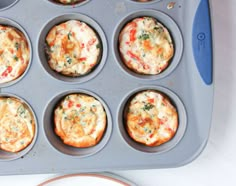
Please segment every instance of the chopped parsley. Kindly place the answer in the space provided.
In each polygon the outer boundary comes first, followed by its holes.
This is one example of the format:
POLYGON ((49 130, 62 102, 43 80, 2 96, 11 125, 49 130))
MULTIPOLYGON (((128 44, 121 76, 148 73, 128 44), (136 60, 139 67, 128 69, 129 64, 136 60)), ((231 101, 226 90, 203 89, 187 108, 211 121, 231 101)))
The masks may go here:
POLYGON ((155 30, 160 34, 164 32, 164 29, 161 27, 154 27, 154 31, 155 30))
POLYGON ((15 55, 14 57, 15 61, 18 61, 20 59, 15 55))
POLYGON ((25 114, 26 111, 24 107, 23 106, 19 106, 17 110, 17 112, 21 117, 24 113, 25 114))
POLYGON ((19 43, 17 42, 16 41, 15 46, 16 50, 20 49, 19 48, 19 43))
POLYGON ((70 64, 72 63, 72 59, 68 56, 66 57, 66 61, 69 65, 70 64))
POLYGON ((146 103, 142 109, 145 111, 148 111, 154 107, 155 106, 149 103, 147 103, 147 105, 146 103))
POLYGON ((69 41, 71 39, 72 33, 70 31, 67 35, 69 41))
POLYGON ((144 33, 138 37, 138 39, 145 40, 149 39, 150 38, 149 34, 144 33))

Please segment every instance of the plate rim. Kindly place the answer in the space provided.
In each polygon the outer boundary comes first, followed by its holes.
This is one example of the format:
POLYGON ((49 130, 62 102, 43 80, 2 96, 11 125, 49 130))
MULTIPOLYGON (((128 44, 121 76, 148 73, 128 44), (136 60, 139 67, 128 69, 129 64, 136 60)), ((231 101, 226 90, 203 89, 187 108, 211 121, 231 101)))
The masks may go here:
POLYGON ((136 184, 128 180, 127 179, 113 173, 107 172, 103 172, 105 173, 77 173, 61 175, 50 178, 37 185, 38 186, 47 186, 47 184, 52 183, 56 181, 61 180, 68 178, 79 177, 90 177, 101 178, 107 180, 113 181, 115 183, 119 183, 123 185, 124 186, 137 186, 136 184))

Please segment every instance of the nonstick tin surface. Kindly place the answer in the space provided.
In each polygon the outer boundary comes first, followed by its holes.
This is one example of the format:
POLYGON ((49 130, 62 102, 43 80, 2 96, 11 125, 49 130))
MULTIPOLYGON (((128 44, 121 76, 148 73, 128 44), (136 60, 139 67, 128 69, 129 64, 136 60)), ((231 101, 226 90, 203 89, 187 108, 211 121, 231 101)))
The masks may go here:
MULTIPOLYGON (((196 158, 206 145, 210 128, 213 99, 213 83, 206 84, 203 80, 196 64, 192 45, 195 16, 201 3, 206 1, 195 0, 191 1, 183 0, 176 0, 173 8, 167 8, 170 0, 155 1, 138 3, 130 0, 95 0, 85 1, 79 5, 64 6, 45 0, 19 0, 10 5, 0 5, 0 24, 10 24, 14 22, 13 26, 19 25, 27 36, 32 46, 32 57, 30 65, 24 75, 18 81, 0 87, 0 96, 8 94, 18 96, 24 100, 31 106, 37 120, 38 131, 36 140, 30 150, 22 156, 13 160, 7 160, 0 157, 0 174, 60 173, 116 170, 127 169, 168 168, 182 166, 196 158), (69 79, 59 75, 49 69, 44 52, 44 39, 51 26, 70 19, 77 19, 85 22, 93 28, 99 36, 102 46, 101 60, 98 66, 87 76, 69 79), (118 48, 118 33, 129 20, 142 16, 150 16, 155 18, 166 26, 170 32, 174 41, 175 53, 168 69, 159 75, 149 76, 138 75, 124 67, 119 56, 118 48), (158 147, 152 148, 145 147, 130 140, 124 130, 122 115, 127 100, 135 93, 147 89, 159 91, 168 96, 175 105, 179 115, 179 127, 175 137, 170 141, 158 147), (50 115, 57 102, 68 93, 84 93, 92 95, 101 101, 107 113, 107 126, 104 138, 96 148, 78 150, 64 147, 53 133, 53 122, 50 115)), ((202 47, 201 36, 200 42, 198 46, 202 47)), ((206 48, 207 43, 203 43, 206 48)))

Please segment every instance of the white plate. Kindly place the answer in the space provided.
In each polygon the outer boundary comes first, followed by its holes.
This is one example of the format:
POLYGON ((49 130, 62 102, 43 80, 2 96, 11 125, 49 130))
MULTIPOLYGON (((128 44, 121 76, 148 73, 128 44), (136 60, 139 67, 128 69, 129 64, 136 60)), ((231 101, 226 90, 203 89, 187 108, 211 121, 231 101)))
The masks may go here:
POLYGON ((64 186, 68 185, 73 186, 117 186, 135 186, 135 184, 125 179, 113 174, 109 173, 97 174, 99 173, 86 173, 84 174, 74 174, 59 176, 48 180, 38 185, 39 186, 64 186))

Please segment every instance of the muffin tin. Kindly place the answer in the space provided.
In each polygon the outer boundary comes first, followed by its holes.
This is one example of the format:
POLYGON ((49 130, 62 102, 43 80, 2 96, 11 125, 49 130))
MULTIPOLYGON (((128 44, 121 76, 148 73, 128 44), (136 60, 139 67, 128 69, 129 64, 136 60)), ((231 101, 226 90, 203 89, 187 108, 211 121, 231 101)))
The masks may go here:
POLYGON ((0 1, 0 24, 15 26, 26 35, 31 49, 31 63, 23 76, 14 82, 0 86, 0 96, 16 96, 25 101, 32 109, 37 120, 37 131, 35 139, 26 151, 15 154, 0 152, 0 174, 62 173, 77 172, 102 171, 129 169, 164 168, 177 167, 187 164, 197 157, 206 145, 209 133, 211 120, 213 100, 212 53, 211 26, 208 0, 196 0, 192 1, 176 0, 173 8, 169 8, 169 0, 156 0, 145 2, 140 2, 129 0, 95 0, 85 1, 80 4, 63 6, 48 0, 33 1, 29 0, 20 0, 16 1, 0 1), (166 26, 173 37, 175 53, 170 65, 163 73, 153 76, 142 75, 132 72, 123 65, 117 48, 119 33, 122 28, 129 20, 142 16, 150 16, 155 18, 166 26), (48 65, 45 54, 45 38, 51 27, 69 19, 77 19, 83 21, 92 27, 100 37, 102 46, 102 54, 100 64, 88 75, 74 78, 62 76, 51 70, 48 65), (148 89, 160 91, 169 97, 176 107, 179 115, 179 126, 176 134, 173 139, 162 145, 155 147, 146 147, 131 140, 128 136, 123 125, 123 113, 127 102, 135 93, 148 89), (67 146, 56 136, 53 130, 53 109, 61 98, 69 93, 80 93, 92 95, 102 103, 107 114, 107 128, 102 140, 97 146, 79 149, 67 146))

